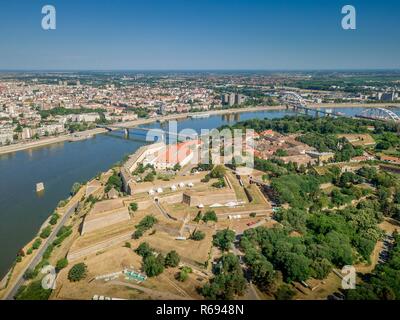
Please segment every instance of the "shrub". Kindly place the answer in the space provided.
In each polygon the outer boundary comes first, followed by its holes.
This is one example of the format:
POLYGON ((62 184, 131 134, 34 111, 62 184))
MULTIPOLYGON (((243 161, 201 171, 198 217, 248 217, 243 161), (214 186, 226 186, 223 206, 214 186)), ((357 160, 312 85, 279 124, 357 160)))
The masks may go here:
POLYGON ((41 246, 42 242, 43 241, 39 238, 37 238, 32 245, 32 249, 35 250, 36 250, 41 246))
POLYGON ((176 278, 178 281, 185 282, 188 278, 189 277, 187 272, 186 272, 182 270, 177 274, 176 278))
POLYGON ((165 267, 176 267, 178 266, 180 261, 180 257, 178 253, 177 252, 173 250, 166 255, 165 260, 165 264, 164 262, 165 267))
POLYGON ((51 226, 46 226, 48 227, 44 228, 40 234, 40 238, 45 239, 49 237, 51 233, 52 229, 51 230, 51 226))
POLYGON ((107 188, 105 189, 109 191, 113 188, 113 186, 116 190, 121 191, 122 187, 122 181, 120 177, 115 173, 108 179, 106 186, 107 188))
POLYGON ((212 184, 212 187, 216 188, 221 189, 227 186, 226 185, 224 178, 222 178, 220 179, 216 182, 212 184))
POLYGON ((24 274, 23 276, 25 278, 23 279, 30 280, 34 278, 37 276, 37 272, 36 274, 35 270, 32 269, 28 269, 24 274))
POLYGON ((87 275, 87 267, 85 263, 81 263, 74 265, 69 271, 68 275, 68 279, 72 282, 76 282, 81 280, 85 278, 87 275))
POLYGON ((289 285, 283 284, 284 285, 280 286, 275 294, 275 298, 278 300, 292 300, 295 294, 295 292, 289 285))
POLYGON ((56 213, 54 213, 51 218, 49 222, 51 225, 56 225, 60 216, 56 213))
POLYGON ((155 176, 152 172, 148 174, 144 177, 143 181, 146 182, 153 182, 155 180, 155 176))
POLYGON ((181 270, 187 273, 192 273, 193 271, 191 267, 185 266, 181 268, 181 270))
POLYGON ((131 243, 127 242, 126 241, 124 247, 129 248, 131 248, 131 243))
POLYGON ((149 245, 147 242, 144 242, 139 245, 139 246, 135 251, 137 254, 144 258, 149 255, 152 255, 153 251, 153 250, 149 245))
POLYGON ((58 260, 56 264, 56 270, 59 271, 67 267, 68 266, 68 262, 67 258, 63 258, 59 260, 58 260))
POLYGON ((27 286, 21 286, 17 293, 15 297, 16 300, 48 300, 49 297, 52 291, 53 290, 45 289, 42 287, 41 280, 38 280, 33 282, 27 286))
POLYGON ((200 241, 204 239, 205 237, 205 233, 201 231, 196 231, 192 234, 190 239, 191 239, 195 241, 200 241))
POLYGON ((51 255, 54 248, 54 245, 52 244, 50 244, 46 249, 44 253, 43 254, 43 259, 49 259, 51 255))
POLYGON ((152 216, 148 215, 140 221, 138 225, 136 225, 136 229, 137 228, 133 235, 134 239, 138 239, 143 236, 144 232, 148 230, 153 227, 154 224, 157 223, 157 219, 152 216))
POLYGON ((181 268, 180 272, 176 275, 176 279, 179 281, 184 282, 188 279, 190 273, 192 273, 192 268, 188 267, 189 266, 185 266, 181 268))
POLYGON ((204 215, 202 219, 205 222, 212 221, 217 222, 218 220, 217 216, 215 212, 216 211, 207 211, 204 215))
POLYGON ((217 165, 211 170, 210 175, 211 178, 216 178, 220 179, 224 177, 225 176, 226 170, 224 166, 222 165, 217 165))
POLYGON ((138 204, 134 202, 130 204, 130 209, 134 212, 136 212, 138 209, 138 204))
POLYGON ((58 232, 56 236, 59 237, 63 235, 72 229, 71 228, 71 227, 62 226, 58 232))
POLYGON ((59 231, 57 234, 57 238, 58 239, 54 240, 53 245, 56 246, 60 245, 64 240, 72 234, 72 229, 70 226, 68 227, 63 226, 59 231))
POLYGON ((150 277, 154 277, 160 274, 164 271, 164 266, 161 260, 157 256, 157 258, 153 255, 149 255, 144 258, 143 263, 144 270, 147 276, 150 277))
POLYGON ((135 239, 138 239, 142 237, 143 235, 143 231, 140 229, 136 229, 133 235, 134 240, 135 239))

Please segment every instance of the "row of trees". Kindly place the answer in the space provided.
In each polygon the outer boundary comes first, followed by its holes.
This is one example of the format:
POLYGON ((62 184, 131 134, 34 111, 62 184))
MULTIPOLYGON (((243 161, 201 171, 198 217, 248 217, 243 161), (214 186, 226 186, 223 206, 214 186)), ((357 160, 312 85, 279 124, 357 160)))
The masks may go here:
POLYGON ((246 282, 239 260, 235 255, 229 253, 224 255, 218 260, 214 271, 215 277, 210 280, 210 282, 203 286, 200 290, 201 294, 208 299, 214 300, 218 299, 227 300, 232 300, 237 295, 243 295, 246 288, 246 282))
POLYGON ((139 247, 134 251, 143 258, 143 269, 148 277, 153 277, 157 276, 163 272, 165 268, 170 268, 168 267, 174 268, 178 266, 180 262, 180 257, 178 253, 174 250, 169 252, 165 257, 160 253, 156 254, 154 250, 150 247, 148 243, 144 242, 139 245, 139 247))
POLYGON ((240 243, 241 247, 245 253, 245 262, 249 267, 253 280, 263 291, 270 292, 276 290, 277 272, 282 273, 284 281, 288 283, 292 281, 304 281, 311 277, 322 279, 326 277, 334 266, 340 267, 362 261, 368 262, 377 241, 383 234, 377 226, 383 220, 384 210, 389 204, 396 207, 400 200, 400 195, 397 178, 391 175, 367 166, 354 173, 341 173, 337 167, 332 167, 325 176, 306 175, 290 173, 272 179, 271 187, 276 191, 281 202, 290 204, 290 209, 280 209, 275 215, 275 219, 280 222, 281 226, 271 229, 261 227, 245 231, 240 243), (340 210, 329 209, 330 204, 337 202, 338 195, 334 190, 339 190, 341 196, 346 196, 352 199, 371 194, 368 198, 354 206, 349 206, 340 210), (331 194, 320 191, 320 183, 332 182, 334 186, 331 194), (371 188, 361 189, 357 185, 361 183, 367 183, 377 187, 376 191, 372 194, 371 188))
POLYGON ((287 117, 272 119, 251 119, 240 122, 230 127, 236 129, 242 129, 249 128, 253 129, 257 132, 261 132, 270 129, 284 134, 299 133, 306 133, 310 132, 324 135, 335 134, 362 133, 370 133, 368 127, 371 126, 375 127, 375 131, 379 133, 388 132, 397 132, 396 124, 388 122, 382 122, 372 121, 365 119, 357 119, 341 117, 342 118, 328 118, 326 117, 316 118, 309 116, 285 116, 287 117))
POLYGON ((143 235, 146 231, 150 229, 158 222, 156 218, 154 216, 148 215, 141 220, 137 226, 136 224, 136 229, 133 235, 134 240, 135 239, 138 239, 143 236, 143 235))
POLYGON ((372 274, 367 275, 362 278, 362 283, 357 285, 356 290, 346 290, 346 299, 351 300, 400 300, 400 237, 397 233, 394 236, 395 240, 395 244, 393 248, 390 252, 388 261, 384 264, 378 264, 372 274))

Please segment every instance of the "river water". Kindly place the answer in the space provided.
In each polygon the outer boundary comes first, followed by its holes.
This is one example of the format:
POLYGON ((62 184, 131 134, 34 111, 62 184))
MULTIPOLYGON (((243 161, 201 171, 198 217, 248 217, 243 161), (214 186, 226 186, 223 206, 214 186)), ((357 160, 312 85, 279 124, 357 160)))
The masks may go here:
MULTIPOLYGON (((105 134, 100 134, 91 139, 70 143, 66 142, 0 156, 0 278, 5 275, 20 248, 32 239, 43 223, 53 211, 59 201, 68 197, 73 183, 78 182, 86 182, 100 172, 105 171, 122 159, 124 155, 132 153, 146 142, 133 139, 126 139, 121 131, 105 134), (37 196, 35 188, 37 182, 44 182, 46 190, 43 195, 37 196)), ((278 118, 291 114, 284 111, 264 111, 260 112, 249 112, 240 114, 212 116, 208 118, 194 119, 189 119, 178 121, 178 130, 189 128, 198 132, 202 129, 213 129, 222 125, 253 118, 278 118)), ((361 108, 338 108, 334 110, 350 115, 354 115, 360 112, 361 108)), ((168 124, 154 123, 145 127, 166 128, 168 124)))

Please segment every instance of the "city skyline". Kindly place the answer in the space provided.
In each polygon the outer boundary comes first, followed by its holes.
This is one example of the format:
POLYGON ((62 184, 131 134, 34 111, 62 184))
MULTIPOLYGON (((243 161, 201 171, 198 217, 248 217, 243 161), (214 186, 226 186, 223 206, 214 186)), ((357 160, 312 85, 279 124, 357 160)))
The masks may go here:
POLYGON ((168 2, 156 1, 145 3, 118 1, 110 3, 52 1, 57 13, 57 29, 45 31, 41 27, 43 1, 33 1, 26 3, 16 2, 4 4, 0 16, 1 42, 7 44, 0 53, 0 70, 95 70, 147 70, 151 71, 212 70, 366 70, 399 69, 397 58, 400 52, 400 45, 394 41, 399 24, 395 16, 400 4, 390 0, 382 4, 359 1, 351 1, 357 12, 357 30, 343 30, 341 26, 341 8, 348 3, 341 1, 332 1, 321 6, 321 1, 304 1, 300 4, 294 1, 279 3, 260 1, 206 1, 188 3, 178 0, 168 2))

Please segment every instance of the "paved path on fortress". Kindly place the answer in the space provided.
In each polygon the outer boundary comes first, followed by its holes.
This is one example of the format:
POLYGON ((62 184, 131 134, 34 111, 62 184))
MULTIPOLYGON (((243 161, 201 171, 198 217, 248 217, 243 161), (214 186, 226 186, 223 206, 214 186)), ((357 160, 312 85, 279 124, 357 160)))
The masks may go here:
POLYGON ((26 267, 22 270, 16 279, 13 283, 14 283, 9 289, 8 294, 7 292, 2 300, 13 300, 20 287, 22 286, 25 280, 24 277, 25 272, 29 269, 34 269, 37 265, 42 259, 44 253, 48 247, 55 239, 57 235, 60 230, 68 220, 77 207, 79 203, 77 196, 74 202, 74 198, 68 208, 64 214, 61 218, 60 222, 53 230, 50 236, 44 241, 44 246, 43 244, 36 253, 36 254, 26 267))

